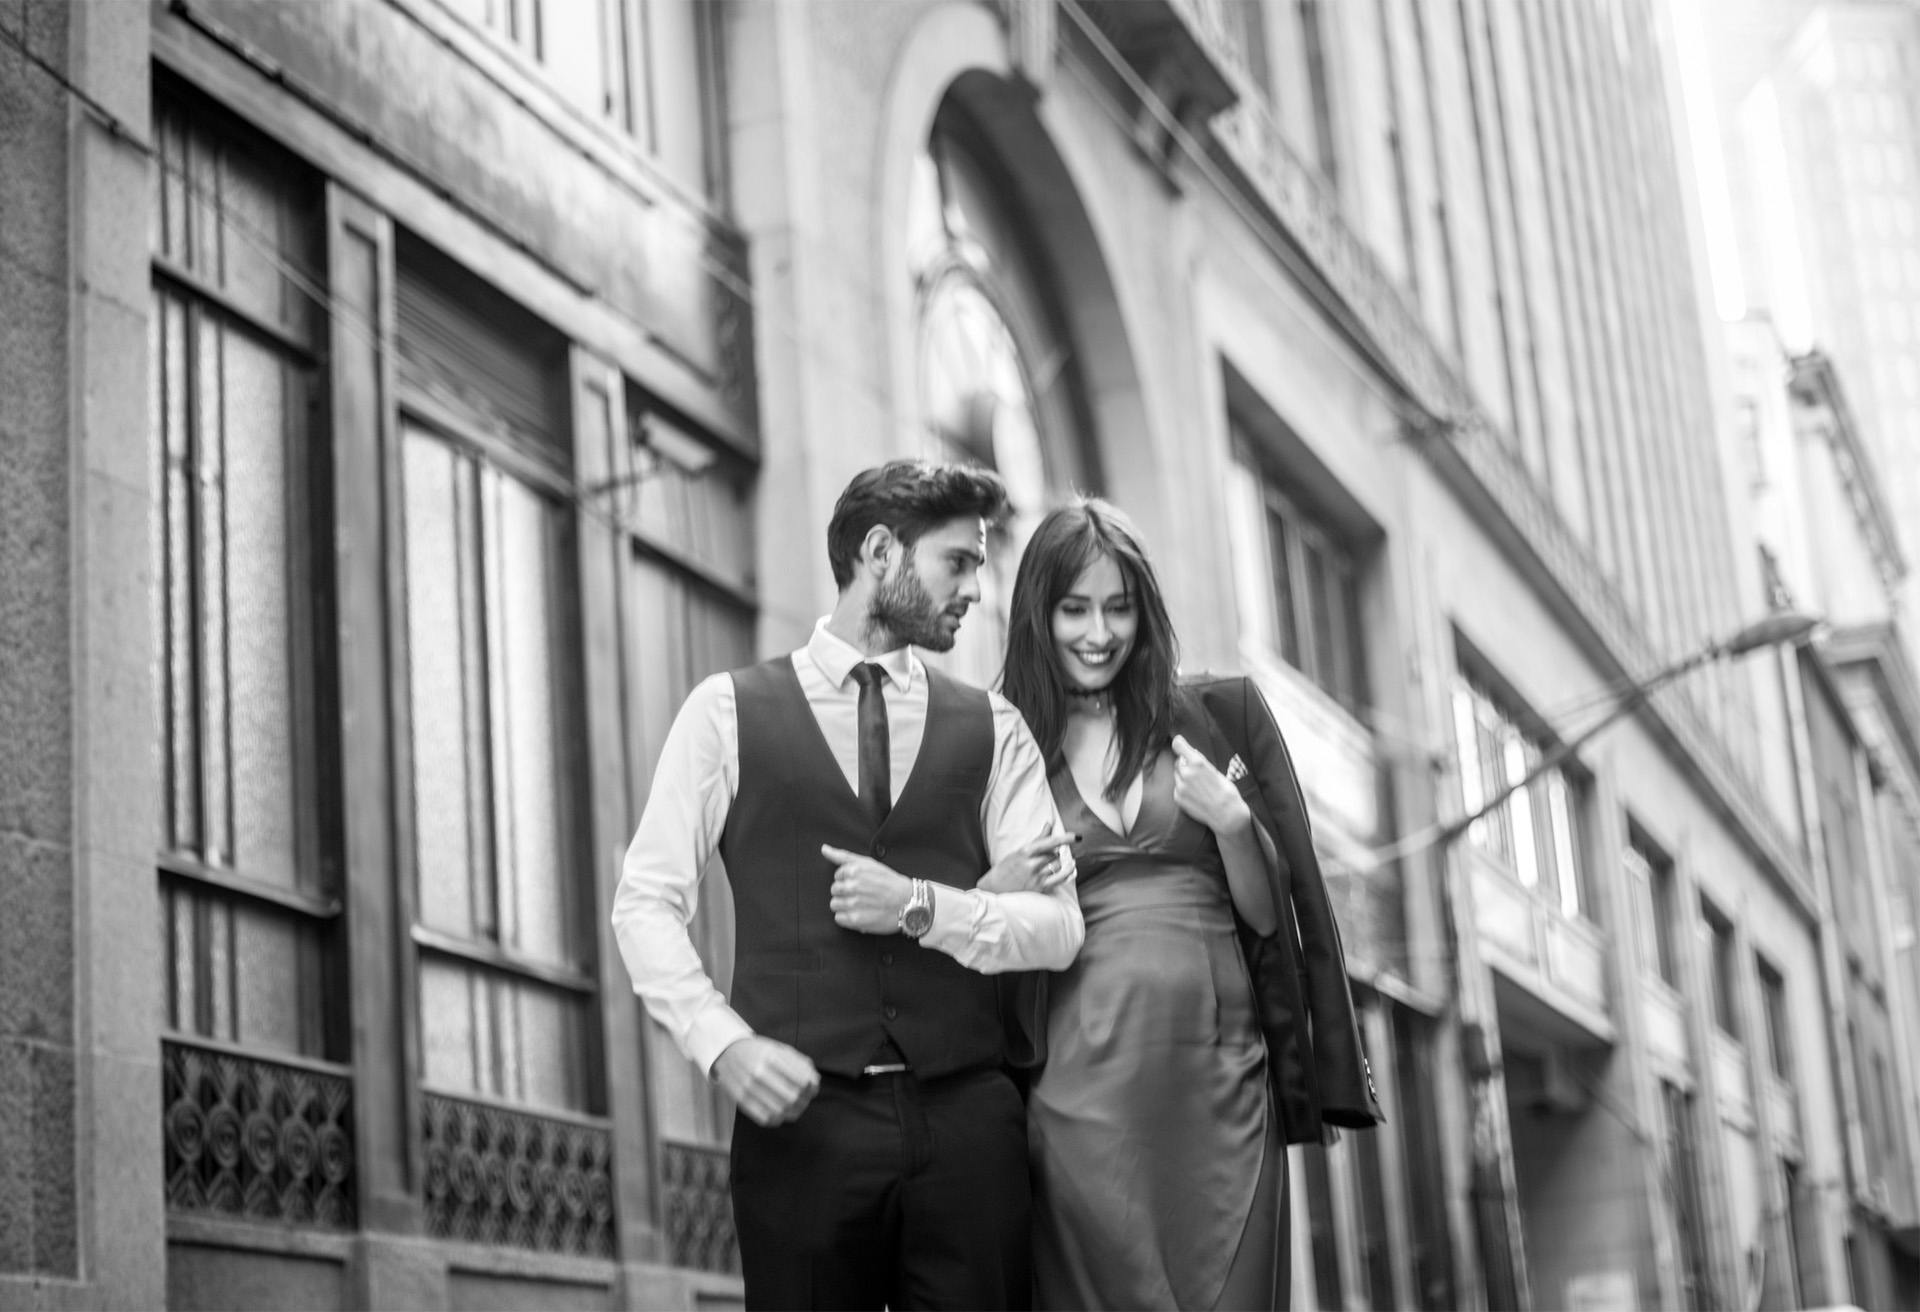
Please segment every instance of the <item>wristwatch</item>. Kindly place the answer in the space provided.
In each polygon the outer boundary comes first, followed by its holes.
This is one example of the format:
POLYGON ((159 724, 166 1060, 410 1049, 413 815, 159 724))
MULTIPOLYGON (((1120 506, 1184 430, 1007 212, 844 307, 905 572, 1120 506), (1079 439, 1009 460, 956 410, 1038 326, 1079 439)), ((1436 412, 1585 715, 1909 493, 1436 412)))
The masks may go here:
POLYGON ((898 925, 900 932, 911 939, 918 940, 927 933, 933 923, 933 895, 931 887, 925 880, 913 879, 910 898, 900 912, 898 925))

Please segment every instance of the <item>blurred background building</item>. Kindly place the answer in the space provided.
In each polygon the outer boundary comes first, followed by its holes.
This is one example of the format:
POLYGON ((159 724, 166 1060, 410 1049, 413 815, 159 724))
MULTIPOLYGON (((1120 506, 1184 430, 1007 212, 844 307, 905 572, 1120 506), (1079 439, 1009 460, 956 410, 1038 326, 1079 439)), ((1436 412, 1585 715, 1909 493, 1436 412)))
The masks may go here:
MULTIPOLYGON (((1845 157, 1792 97, 1867 94, 1911 67, 1824 50, 1913 21, 1904 5, 1764 5, 1765 33, 1711 39, 1716 7, 1635 0, 347 0, 328 4, 18 0, 0 7, 0 752, 0 1302, 30 1306, 696 1307, 739 1301, 725 1189, 729 1111, 646 1022, 611 943, 606 908, 668 722, 694 680, 799 642, 832 593, 821 541, 833 498, 854 470, 896 454, 952 454, 998 467, 1016 500, 954 670, 992 678, 1011 563, 1036 516, 1079 489, 1113 496, 1155 545, 1190 668, 1247 669, 1267 690, 1303 769, 1388 1125, 1292 1155, 1298 1308, 1920 1306, 1914 893, 1920 870, 1920 694, 1908 645, 1912 452, 1885 436, 1907 411, 1891 281, 1910 258, 1891 191, 1883 252, 1815 223, 1849 221, 1844 188, 1822 174, 1801 259, 1845 245, 1857 283, 1806 294, 1806 341, 1773 299, 1725 326, 1712 311, 1697 143, 1685 89, 1687 40, 1752 59, 1811 169, 1845 157), (1828 616, 1814 643, 1753 622, 1794 609, 1828 616)), ((1874 116, 1879 178, 1918 177, 1909 77, 1874 116)), ((697 932, 719 977, 730 973, 724 872, 714 872, 697 932)))

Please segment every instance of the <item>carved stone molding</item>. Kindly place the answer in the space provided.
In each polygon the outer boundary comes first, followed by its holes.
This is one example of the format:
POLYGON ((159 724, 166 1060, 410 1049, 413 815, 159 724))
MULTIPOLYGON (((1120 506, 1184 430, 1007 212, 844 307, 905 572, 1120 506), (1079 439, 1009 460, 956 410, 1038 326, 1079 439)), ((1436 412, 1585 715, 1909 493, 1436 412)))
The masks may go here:
POLYGON ((613 1256, 613 1196, 610 1166, 611 1138, 608 1129, 427 1093, 422 1098, 425 1212, 428 1232, 432 1237, 591 1257, 613 1256))
POLYGON ((163 1042, 163 1132, 167 1205, 173 1211, 350 1230, 356 1223, 351 1079, 304 1067, 167 1041, 163 1042))
POLYGON ((677 1266, 736 1275, 741 1268, 731 1207, 729 1157, 724 1147, 666 1142, 662 1149, 662 1176, 665 1204, 665 1224, 671 1261, 677 1266))

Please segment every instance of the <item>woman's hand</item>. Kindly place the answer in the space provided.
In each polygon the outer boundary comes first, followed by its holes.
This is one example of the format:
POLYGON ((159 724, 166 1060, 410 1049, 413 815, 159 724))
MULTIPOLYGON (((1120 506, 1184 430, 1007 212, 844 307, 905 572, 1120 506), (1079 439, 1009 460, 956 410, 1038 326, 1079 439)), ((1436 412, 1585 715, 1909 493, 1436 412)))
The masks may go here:
POLYGON ((1171 745, 1175 758, 1174 800, 1183 813, 1205 825, 1218 836, 1229 837, 1246 832, 1252 821, 1250 810, 1234 784, 1181 735, 1174 735, 1171 745))
POLYGON ((1062 849, 1080 840, 1077 834, 1060 832, 1046 835, 1010 852, 994 865, 978 882, 977 887, 991 893, 1027 892, 1049 892, 1067 879, 1070 872, 1062 849))

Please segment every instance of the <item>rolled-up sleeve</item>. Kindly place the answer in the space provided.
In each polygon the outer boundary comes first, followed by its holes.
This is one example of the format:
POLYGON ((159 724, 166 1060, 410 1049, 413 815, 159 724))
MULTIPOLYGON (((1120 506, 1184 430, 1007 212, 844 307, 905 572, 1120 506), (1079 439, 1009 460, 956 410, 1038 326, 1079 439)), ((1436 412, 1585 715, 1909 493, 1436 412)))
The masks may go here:
POLYGON ((705 1074, 726 1047, 753 1031, 730 1006, 704 967, 688 930, 697 909, 699 882, 716 849, 736 790, 738 766, 737 726, 732 679, 723 673, 701 682, 688 697, 667 734, 639 826, 627 850, 611 916, 616 939, 636 993, 683 1054, 705 1074))
MULTIPOLYGON (((921 945, 945 952, 969 968, 984 973, 1063 968, 1072 962, 1084 939, 1084 923, 1079 905, 1071 849, 1062 854, 1069 876, 1051 891, 999 893, 942 888, 936 892, 933 922, 921 945)), ((1048 783, 1044 758, 1019 712, 999 694, 991 694, 995 735, 994 762, 982 808, 982 825, 992 863, 1030 842, 1064 829, 1048 783)))

